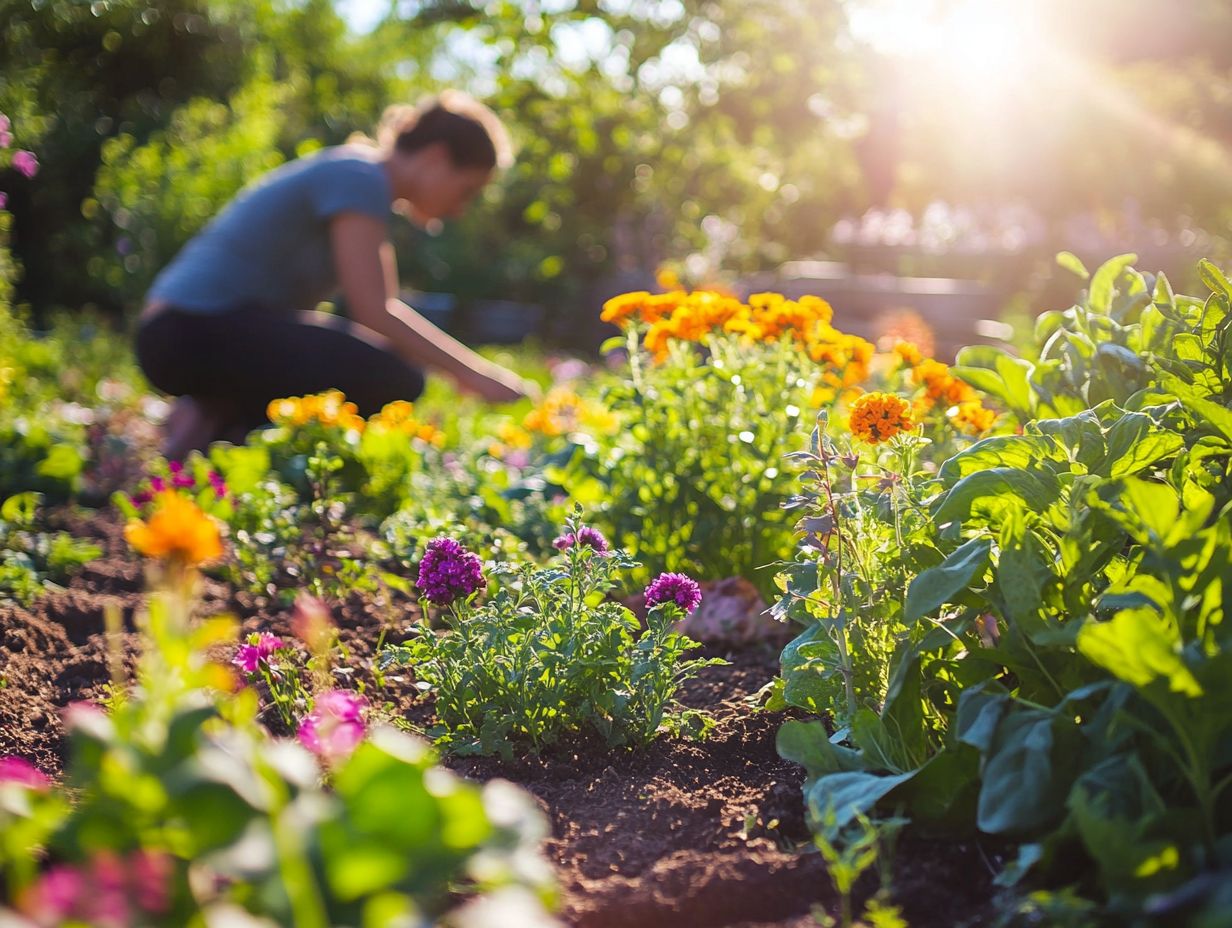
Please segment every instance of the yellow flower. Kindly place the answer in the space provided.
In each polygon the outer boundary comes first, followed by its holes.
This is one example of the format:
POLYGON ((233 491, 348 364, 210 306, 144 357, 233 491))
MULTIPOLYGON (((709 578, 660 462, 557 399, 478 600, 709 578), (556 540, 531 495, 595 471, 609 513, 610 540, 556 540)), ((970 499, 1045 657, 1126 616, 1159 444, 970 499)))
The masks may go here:
POLYGON ((298 398, 292 397, 272 400, 268 405, 266 411, 268 420, 277 425, 281 425, 294 419, 298 412, 300 404, 298 398))
POLYGON ((646 291, 636 291, 613 297, 604 303, 600 317, 602 321, 624 326, 628 320, 641 315, 644 304, 651 295, 646 291))
POLYGON ((680 279, 677 272, 665 266, 659 268, 656 272, 656 283, 661 290, 667 291, 678 290, 682 289, 680 279))
POLYGON ((923 355, 919 347, 910 342, 900 341, 895 345, 893 350, 901 359, 904 364, 911 367, 915 367, 920 364, 924 359, 923 355))
POLYGON ((137 518, 130 520, 125 527, 125 538, 133 548, 145 556, 174 561, 190 566, 205 563, 222 556, 222 545, 217 525, 190 500, 171 490, 164 490, 155 496, 155 510, 147 523, 137 518))
POLYGON ((497 436, 501 444, 518 449, 529 449, 533 443, 533 439, 530 433, 508 421, 500 424, 497 429, 497 436))
POLYGON ((984 407, 979 400, 961 403, 947 411, 947 415, 950 421, 954 426, 971 435, 978 435, 989 430, 994 423, 997 417, 995 412, 984 407))
POLYGON ((850 416, 850 429, 854 435, 872 444, 878 444, 914 427, 910 414, 909 404, 897 395, 878 392, 862 394, 852 405, 850 416))

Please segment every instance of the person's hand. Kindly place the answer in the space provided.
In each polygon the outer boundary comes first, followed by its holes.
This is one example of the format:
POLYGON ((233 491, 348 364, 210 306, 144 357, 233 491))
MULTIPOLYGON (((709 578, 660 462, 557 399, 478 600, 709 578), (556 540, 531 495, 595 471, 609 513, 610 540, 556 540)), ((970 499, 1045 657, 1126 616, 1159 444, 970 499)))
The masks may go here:
POLYGON ((458 378, 458 385, 461 390, 491 403, 503 403, 514 402, 525 397, 536 399, 541 392, 537 384, 527 380, 504 368, 494 365, 490 368, 469 372, 464 376, 458 378))

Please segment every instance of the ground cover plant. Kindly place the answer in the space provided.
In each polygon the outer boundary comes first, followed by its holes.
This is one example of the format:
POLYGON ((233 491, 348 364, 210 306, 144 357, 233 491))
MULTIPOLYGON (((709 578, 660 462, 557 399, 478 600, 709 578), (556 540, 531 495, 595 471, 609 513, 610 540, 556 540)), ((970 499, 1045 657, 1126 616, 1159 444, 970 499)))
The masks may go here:
POLYGON ((828 841, 860 815, 898 811, 925 827, 999 835, 1018 847, 998 881, 1015 889, 1008 917, 1053 923, 1220 924, 1227 918, 1231 785, 1228 649, 1223 589, 1232 573, 1232 397, 1229 393, 1232 288, 1212 264, 1202 266, 1209 297, 1176 296, 1165 279, 1136 272, 1128 255, 1098 268, 1074 308, 1040 317, 1038 354, 1021 359, 985 347, 962 351, 955 372, 1003 402, 1014 426, 941 460, 904 429, 854 442, 819 425, 809 442, 801 556, 783 572, 779 613, 802 623, 802 633, 783 651, 781 681, 773 699, 830 717, 832 730, 815 721, 788 721, 779 734, 780 751, 808 767, 805 799, 815 828, 828 841))
POLYGON ((545 566, 504 567, 497 593, 481 606, 472 602, 486 584, 479 557, 445 536, 428 542, 417 576, 427 616, 429 603, 440 607, 446 630, 441 635, 425 625, 408 643, 389 649, 381 658, 389 666, 408 664, 422 685, 433 693, 442 741, 457 753, 499 753, 511 759, 515 748, 537 752, 569 735, 596 734, 610 746, 646 744, 662 731, 704 733, 709 722, 705 714, 674 704, 680 684, 717 660, 680 659, 699 644, 676 632, 673 626, 699 605, 702 594, 695 582, 681 574, 663 574, 646 590, 647 613, 644 630, 627 607, 603 597, 635 563, 610 546, 600 532, 575 520, 557 540, 560 553, 545 566))

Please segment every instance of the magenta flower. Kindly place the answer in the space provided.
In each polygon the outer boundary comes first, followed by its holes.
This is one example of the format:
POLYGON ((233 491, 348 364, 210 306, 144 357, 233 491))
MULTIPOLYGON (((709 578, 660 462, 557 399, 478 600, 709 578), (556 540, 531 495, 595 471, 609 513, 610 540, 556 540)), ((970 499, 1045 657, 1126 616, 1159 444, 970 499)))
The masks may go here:
POLYGON ((212 470, 209 473, 208 478, 215 495, 218 499, 222 499, 226 497, 227 493, 227 487, 224 479, 219 472, 212 470))
POLYGON ((692 612, 701 603, 702 595, 698 583, 684 574, 674 573, 661 573, 645 590, 646 607, 651 608, 661 604, 671 602, 676 604, 686 613, 692 612))
POLYGON ((592 548, 597 555, 605 555, 611 552, 610 546, 607 540, 600 531, 588 526, 583 526, 576 532, 566 532, 556 538, 552 543, 555 548, 562 551, 567 550, 575 545, 592 548))
POLYGON ((33 789, 44 790, 50 787, 50 779, 27 760, 14 756, 0 756, 0 784, 7 783, 13 783, 33 789))
POLYGON ((7 148, 12 144, 13 138, 11 131, 11 123, 8 116, 0 112, 0 149, 7 148))
POLYGON ((0 210, 6 209, 7 204, 7 195, 4 191, 0 191, 0 210))
POLYGON ((170 905, 169 883, 173 870, 172 861, 166 854, 138 849, 125 859, 106 852, 97 853, 89 863, 81 866, 61 865, 50 867, 19 899, 20 908, 39 925, 58 925, 67 920, 102 928, 123 928, 147 921, 133 911, 148 913, 165 913, 170 905))
POLYGON ((13 168, 27 178, 33 178, 37 173, 39 166, 36 156, 31 152, 23 150, 17 150, 12 156, 11 163, 13 168))
POLYGON ((317 696, 313 710, 305 717, 296 734, 301 744, 328 762, 332 763, 347 757, 363 739, 365 731, 363 712, 367 704, 363 697, 345 690, 331 690, 317 696))
POLYGON ((477 555, 469 551, 455 540, 442 536, 429 541, 420 564, 416 585, 421 589, 428 600, 439 605, 446 605, 460 598, 465 598, 483 587, 485 583, 482 571, 482 563, 477 555))
POLYGON ((284 642, 278 637, 268 633, 262 633, 258 635, 250 635, 248 641, 238 647, 232 663, 248 674, 253 674, 258 672, 261 662, 269 663, 269 657, 275 652, 285 646, 284 642))

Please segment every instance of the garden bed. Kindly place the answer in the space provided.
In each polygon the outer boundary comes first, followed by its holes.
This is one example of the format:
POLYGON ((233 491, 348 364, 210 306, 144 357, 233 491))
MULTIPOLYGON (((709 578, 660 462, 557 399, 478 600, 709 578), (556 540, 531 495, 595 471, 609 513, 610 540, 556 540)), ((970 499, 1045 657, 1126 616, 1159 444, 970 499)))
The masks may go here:
MULTIPOLYGON (((760 642, 738 650, 707 649, 707 655, 727 658, 729 665, 707 668, 683 688, 684 703, 713 712, 718 724, 705 742, 663 738, 640 752, 580 744, 508 763, 493 758, 449 760, 449 766, 472 779, 506 778, 527 787, 545 810, 552 830, 544 849, 558 876, 563 922, 579 926, 810 926, 815 905, 833 911, 833 892, 820 855, 809 853, 800 792, 804 770, 778 757, 774 739, 784 714, 751 712, 751 698, 778 670, 778 649, 760 642)), ((97 539, 106 552, 61 590, 47 594, 28 609, 0 606, 0 755, 16 753, 54 775, 61 769, 63 729, 59 713, 68 702, 103 698, 109 676, 103 613, 110 603, 120 607, 127 623, 142 601, 142 567, 126 554, 119 523, 114 517, 58 515, 76 535, 97 539)), ((908 834, 900 841, 894 860, 895 898, 912 926, 981 924, 988 916, 994 860, 973 843, 930 840, 908 834)), ((372 687, 371 661, 384 628, 386 641, 397 641, 413 606, 354 599, 334 611, 349 658, 344 672, 372 687)), ((243 630, 288 633, 286 611, 206 580, 202 596, 206 613, 230 611, 242 619, 243 630)), ((390 713, 422 725, 432 714, 408 679, 394 676, 370 696, 390 713)), ((129 632, 123 650, 129 658, 135 642, 129 632)))

